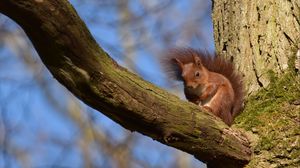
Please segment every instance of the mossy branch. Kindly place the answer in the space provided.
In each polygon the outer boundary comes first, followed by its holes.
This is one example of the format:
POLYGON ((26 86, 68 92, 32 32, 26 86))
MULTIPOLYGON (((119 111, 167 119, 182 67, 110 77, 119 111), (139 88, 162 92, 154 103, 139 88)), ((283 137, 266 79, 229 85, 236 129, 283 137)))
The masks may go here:
POLYGON ((127 71, 110 58, 106 52, 101 49, 93 38, 85 25, 67 0, 0 0, 0 11, 18 23, 24 30, 30 39, 42 60, 45 65, 56 79, 76 96, 88 105, 100 111, 113 120, 132 131, 137 131, 160 142, 192 154, 198 159, 207 163, 212 166, 227 165, 226 167, 241 167, 249 162, 251 153, 248 140, 244 135, 228 127, 219 119, 210 114, 205 112, 195 105, 182 101, 176 97, 143 80, 139 77, 127 71))

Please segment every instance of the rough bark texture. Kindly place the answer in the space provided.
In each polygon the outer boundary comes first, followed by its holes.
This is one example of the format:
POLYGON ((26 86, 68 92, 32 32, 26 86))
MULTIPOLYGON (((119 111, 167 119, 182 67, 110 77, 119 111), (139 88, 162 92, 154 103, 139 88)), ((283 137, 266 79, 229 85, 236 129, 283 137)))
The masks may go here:
POLYGON ((24 30, 32 42, 44 63, 55 78, 81 100, 90 106, 100 111, 124 127, 130 130, 139 132, 165 144, 185 151, 193 155, 198 159, 207 163, 213 167, 223 167, 219 165, 226 165, 226 167, 241 167, 247 163, 250 159, 251 152, 247 138, 241 133, 228 127, 219 119, 210 114, 205 112, 198 107, 188 102, 184 102, 162 90, 145 81, 116 64, 97 44, 86 27, 67 0, 0 0, 0 11, 18 23, 24 30))
POLYGON ((226 0, 214 1, 213 8, 213 19, 215 43, 216 44, 217 52, 221 53, 228 57, 232 58, 238 67, 239 70, 245 74, 245 82, 249 93, 257 90, 261 88, 266 88, 270 82, 268 76, 270 71, 279 75, 286 72, 289 58, 292 54, 291 47, 300 47, 299 43, 300 33, 300 0, 258 0, 248 1, 226 0))
POLYGON ((250 162, 247 166, 252 168, 299 167, 300 163, 300 77, 295 72, 295 59, 297 50, 300 51, 300 0, 278 0, 280 1, 268 0, 240 1, 233 0, 213 1, 213 20, 215 41, 217 50, 222 54, 233 59, 239 70, 245 74, 245 82, 250 94, 244 111, 236 121, 236 126, 246 129, 253 140, 253 145, 254 153, 250 162))

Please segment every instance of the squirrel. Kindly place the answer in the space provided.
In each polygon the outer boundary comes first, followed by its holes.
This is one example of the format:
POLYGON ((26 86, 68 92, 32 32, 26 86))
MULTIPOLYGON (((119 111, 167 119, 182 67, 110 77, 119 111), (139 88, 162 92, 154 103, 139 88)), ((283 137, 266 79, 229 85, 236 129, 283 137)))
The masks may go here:
POLYGON ((191 48, 175 48, 168 51, 165 55, 166 56, 162 61, 162 65, 168 76, 176 80, 183 81, 184 87, 184 93, 187 99, 187 100, 204 108, 223 120, 230 127, 234 119, 243 109, 244 99, 244 91, 242 77, 235 69, 233 63, 226 59, 217 55, 211 55, 206 52, 199 51, 191 48))

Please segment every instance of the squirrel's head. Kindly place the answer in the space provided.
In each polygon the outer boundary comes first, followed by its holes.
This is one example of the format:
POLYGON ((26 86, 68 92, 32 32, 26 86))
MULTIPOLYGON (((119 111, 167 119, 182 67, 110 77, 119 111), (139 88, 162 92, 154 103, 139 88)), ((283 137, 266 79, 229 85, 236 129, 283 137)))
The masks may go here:
POLYGON ((202 64, 201 59, 197 56, 193 55, 193 62, 185 63, 185 64, 180 61, 180 60, 176 58, 174 59, 176 62, 178 66, 181 71, 181 76, 184 82, 184 85, 186 88, 195 89, 199 86, 199 84, 203 83, 203 79, 204 81, 207 75, 207 72, 205 68, 202 64))

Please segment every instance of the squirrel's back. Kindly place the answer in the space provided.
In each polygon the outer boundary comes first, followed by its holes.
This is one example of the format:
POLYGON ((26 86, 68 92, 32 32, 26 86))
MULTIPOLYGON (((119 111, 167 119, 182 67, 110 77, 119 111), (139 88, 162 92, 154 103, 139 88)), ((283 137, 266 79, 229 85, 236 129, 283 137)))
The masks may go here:
POLYGON ((201 51, 190 48, 176 48, 168 51, 162 61, 163 67, 169 77, 174 78, 172 79, 183 81, 181 74, 181 71, 176 63, 175 58, 179 60, 184 64, 192 63, 194 60, 194 55, 200 58, 203 65, 208 70, 212 72, 218 73, 224 76, 229 80, 234 91, 234 103, 232 111, 232 116, 234 117, 238 115, 242 111, 244 104, 244 90, 243 86, 242 77, 235 69, 233 63, 226 59, 220 56, 216 55, 212 55, 206 52, 201 51))

